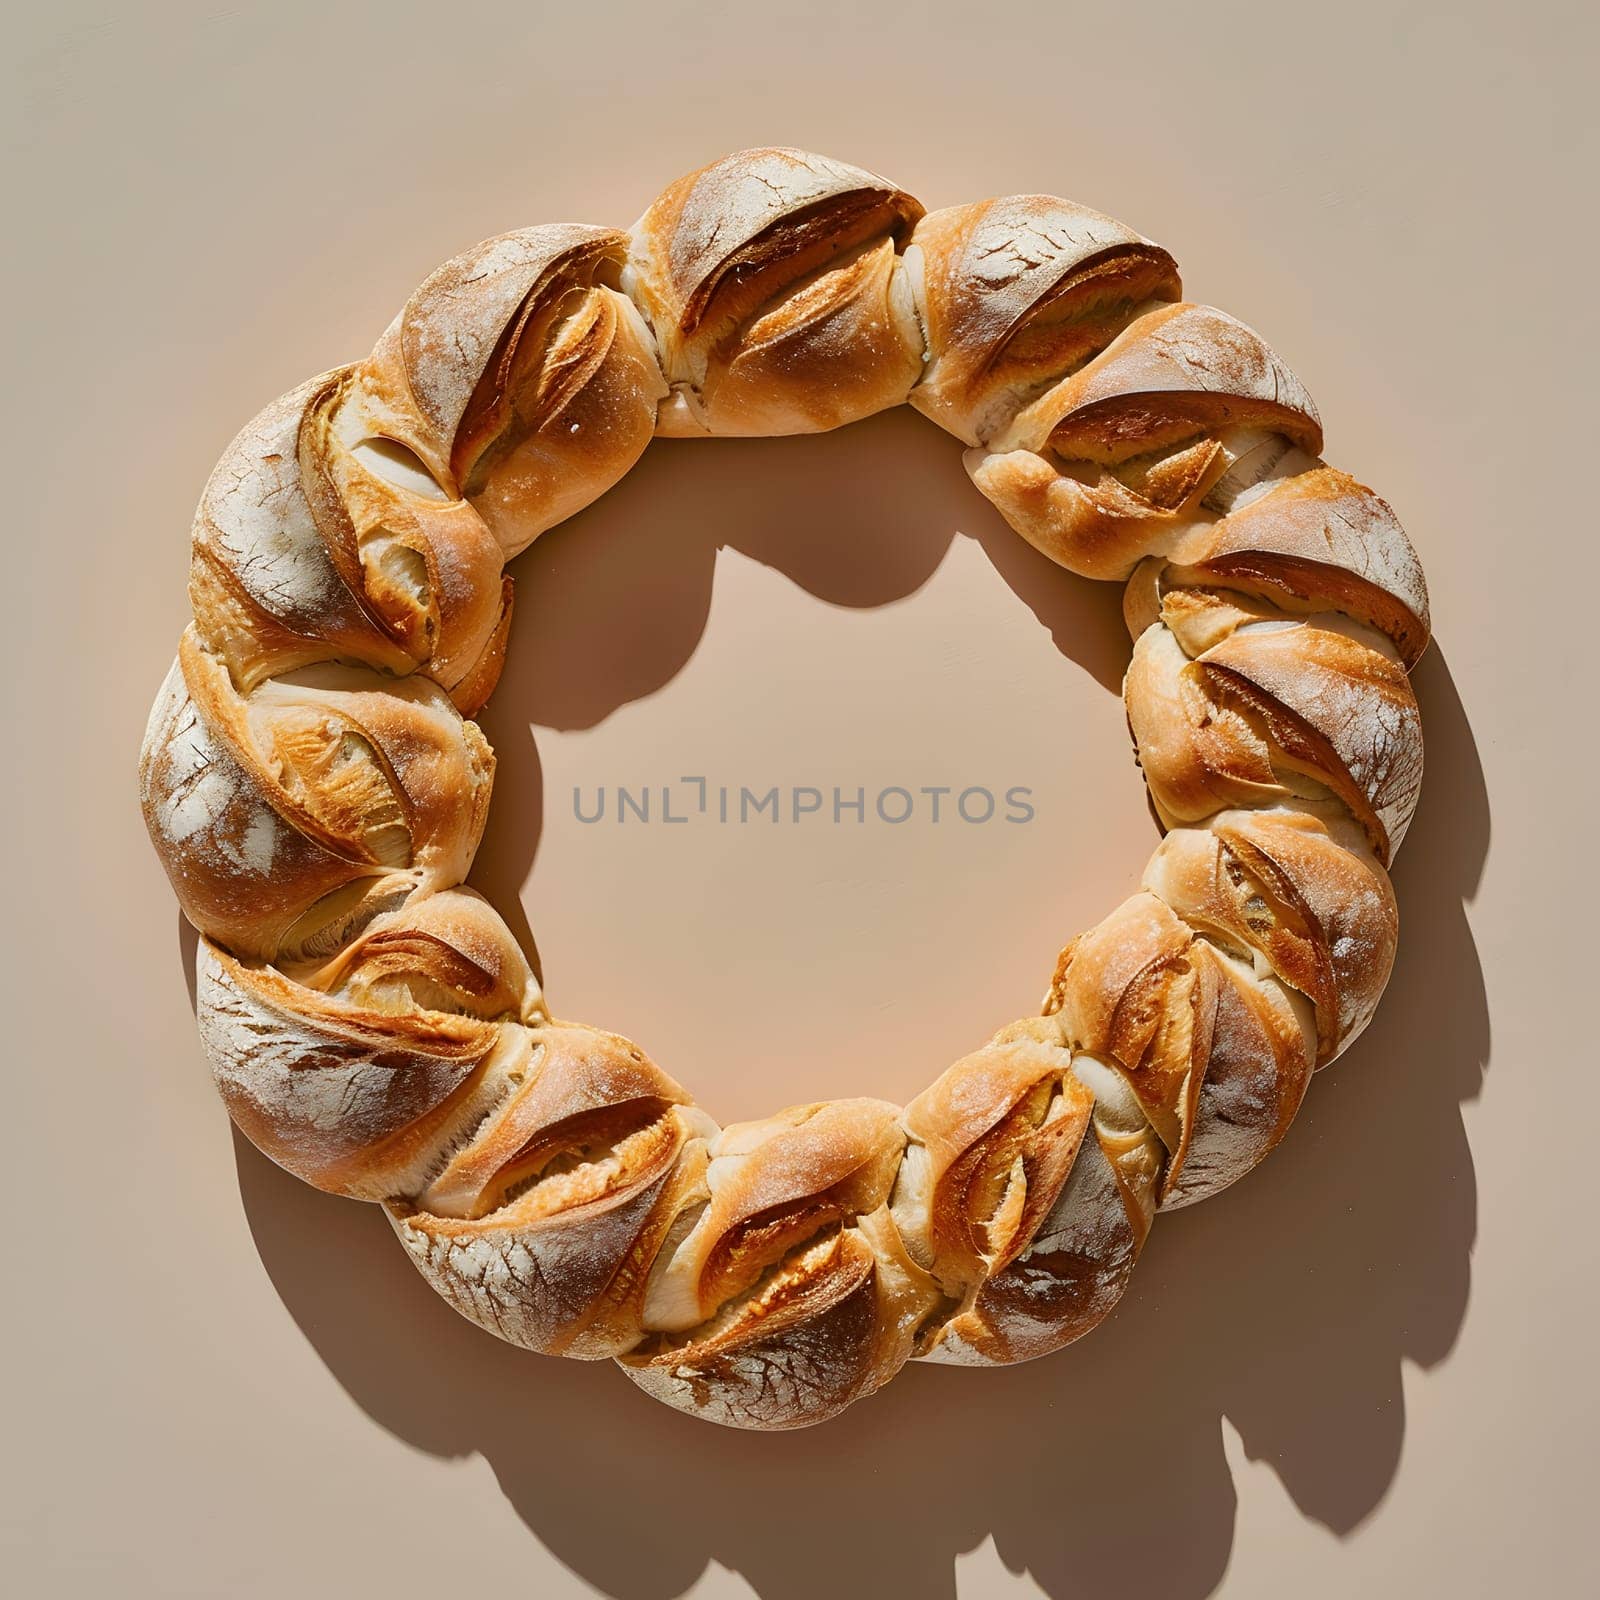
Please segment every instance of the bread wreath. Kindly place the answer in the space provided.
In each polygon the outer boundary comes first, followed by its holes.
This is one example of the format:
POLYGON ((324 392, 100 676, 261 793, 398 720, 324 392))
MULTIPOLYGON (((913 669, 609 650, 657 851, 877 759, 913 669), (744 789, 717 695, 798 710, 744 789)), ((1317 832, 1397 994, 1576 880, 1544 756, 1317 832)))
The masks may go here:
POLYGON ((573 224, 530 228, 486 241, 427 278, 365 361, 314 378, 251 421, 213 472, 194 523, 190 625, 151 717, 140 768, 146 822, 199 942, 199 1029, 230 1115, 266 1155, 321 1189, 381 1203, 420 1271, 466 1317, 540 1353, 615 1359, 640 1387, 689 1413, 736 1426, 783 1429, 827 1419, 916 1359, 988 1365, 1039 1357, 1092 1329, 1121 1297, 1156 1212, 1211 1196, 1255 1166, 1286 1133, 1309 1080, 1367 1025, 1391 970, 1398 924, 1387 869, 1416 803, 1423 753, 1409 672, 1429 638, 1427 589, 1405 533, 1375 493, 1319 459, 1323 430, 1307 391, 1257 334, 1216 309, 1184 302, 1174 259, 1118 222, 1053 196, 1014 196, 933 212, 870 172, 791 149, 726 157, 670 186, 629 232, 573 224), (486 816, 494 758, 473 720, 499 675, 511 605, 510 557, 617 481, 655 435, 785 434, 830 429, 906 400, 966 444, 970 476, 1014 528, 1067 569, 1126 583, 1128 721, 1164 836, 1135 895, 1061 953, 1040 1015, 1008 1024, 904 1108, 869 1098, 815 1103, 721 1130, 633 1043, 551 1015, 517 940, 465 880, 486 816))

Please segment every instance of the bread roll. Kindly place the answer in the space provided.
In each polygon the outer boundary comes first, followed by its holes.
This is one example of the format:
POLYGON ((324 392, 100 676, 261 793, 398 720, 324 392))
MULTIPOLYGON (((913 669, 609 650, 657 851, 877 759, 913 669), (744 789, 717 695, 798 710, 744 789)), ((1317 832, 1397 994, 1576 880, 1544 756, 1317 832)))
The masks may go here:
POLYGON ((1159 617, 1161 593, 1170 588, 1219 589, 1255 598, 1290 616, 1334 611, 1385 636, 1408 672, 1426 648, 1430 627, 1428 592, 1420 563, 1389 505, 1345 473, 1324 466, 1276 477, 1285 457, 1277 456, 1268 476, 1230 502, 1235 509, 1219 520, 1202 522, 1183 531, 1168 555, 1143 562, 1129 583, 1129 595, 1139 614, 1134 635, 1159 617))
POLYGON ((626 250, 626 237, 614 230, 580 225, 548 225, 494 237, 442 266, 419 288, 358 373, 362 423, 371 438, 396 442, 416 455, 448 495, 465 498, 482 515, 508 558, 537 535, 589 503, 625 473, 651 438, 656 406, 665 391, 649 334, 632 302, 617 291, 626 250))
POLYGON ((627 286, 653 327, 671 396, 660 412, 657 431, 666 436, 789 434, 828 430, 904 401, 922 371, 923 341, 897 247, 923 213, 920 204, 892 184, 864 170, 802 151, 775 148, 740 151, 680 179, 657 197, 632 229, 627 286))
POLYGON ((932 212, 918 223, 905 254, 929 343, 929 368, 909 398, 916 408, 969 445, 980 445, 1039 394, 1103 349, 1140 310, 1182 293, 1176 265, 1166 251, 1113 219, 1054 196, 1016 195, 932 212))
POLYGON ((152 714, 141 762, 141 791, 147 824, 185 913, 200 931, 240 956, 272 959, 310 949, 329 924, 348 918, 352 903, 408 890, 437 891, 455 887, 467 874, 487 815, 494 758, 476 725, 463 720, 442 690, 420 675, 388 680, 361 668, 317 666, 266 680, 244 695, 231 683, 221 657, 207 652, 191 627, 152 714))
POLYGON ((236 1124, 268 1157, 317 1187, 372 1201, 414 1190, 429 1179, 443 1150, 473 1127, 524 1069, 529 1047, 523 1022, 543 1015, 542 998, 513 937, 487 903, 464 889, 411 899, 375 916, 331 963, 304 963, 297 978, 259 961, 242 961, 206 939, 198 947, 196 1003, 200 1029, 220 1091, 236 1124))
POLYGON ((1126 579, 1139 559, 1162 547, 1193 517, 1205 495, 1267 434, 1314 457, 1321 448, 1322 432, 1317 410, 1300 382, 1254 331, 1212 307, 1181 303, 1150 311, 1131 324, 1102 353, 1017 414, 984 448, 968 452, 966 463, 974 482, 1015 529, 1050 558, 1088 577, 1126 579))
POLYGON ((268 406, 230 445, 204 491, 193 528, 190 589, 197 636, 245 693, 270 677, 317 663, 356 661, 390 673, 420 672, 446 688, 468 714, 486 699, 498 675, 510 613, 510 584, 501 578, 502 552, 469 504, 440 498, 431 485, 380 476, 340 438, 339 419, 346 415, 355 369, 346 368, 314 380, 268 406))
POLYGON ((1248 959, 1256 960, 1311 1002, 1316 1014, 1319 1067, 1343 1050, 1370 1021, 1392 965, 1399 927, 1391 883, 1356 829, 1330 808, 1328 821, 1299 808, 1226 811, 1214 816, 1206 827, 1170 831, 1147 866, 1143 884, 1199 932, 1248 959))
POLYGON ((918 1353, 923 1359, 961 1364, 991 1364, 1026 1359, 1079 1337, 1102 1318, 1119 1298, 1144 1230, 1135 1241, 1123 1196, 1095 1123, 1096 1094, 1077 1076, 1057 1019, 1040 1017, 1003 1028, 985 1048, 957 1063, 905 1109, 905 1124, 911 1138, 891 1212, 912 1256, 938 1283, 946 1304, 940 1317, 925 1328, 918 1353))
POLYGON ((1164 602, 1161 626, 1148 629, 1138 639, 1125 684, 1129 723, 1156 810, 1168 826, 1197 822, 1229 806, 1274 803, 1295 795, 1335 794, 1361 824, 1380 860, 1387 861, 1403 837, 1421 789, 1422 749, 1418 709, 1404 669, 1367 638, 1331 626, 1259 615, 1200 591, 1173 591, 1164 602))
POLYGON ((623 1359, 625 1369, 645 1390, 685 1411, 744 1426, 785 1427, 821 1421, 887 1380, 909 1356, 920 1315, 936 1302, 932 1286, 907 1258, 888 1214, 888 1202, 905 1141, 895 1106, 869 1099, 798 1106, 759 1122, 730 1126, 712 1143, 701 1204, 659 1254, 646 1295, 643 1321, 655 1335, 623 1359))
POLYGON ((699 1190, 705 1168, 705 1146, 716 1125, 690 1105, 685 1092, 630 1042, 592 1029, 550 1023, 525 1034, 526 1051, 500 1103, 453 1151, 412 1203, 393 1201, 388 1210, 397 1232, 429 1282, 466 1316, 510 1342, 545 1353, 597 1358, 621 1354, 639 1343, 648 1270, 674 1221, 699 1190))

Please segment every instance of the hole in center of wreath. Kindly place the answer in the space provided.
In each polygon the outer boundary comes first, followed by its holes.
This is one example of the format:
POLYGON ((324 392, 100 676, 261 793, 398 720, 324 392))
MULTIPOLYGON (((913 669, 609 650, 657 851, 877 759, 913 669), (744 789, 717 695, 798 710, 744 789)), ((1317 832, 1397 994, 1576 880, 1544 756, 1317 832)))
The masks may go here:
POLYGON ((659 442, 600 503, 541 537, 514 565, 517 610, 505 672, 482 722, 499 758, 491 820, 471 881, 533 932, 552 1012, 628 1034, 723 1121, 765 1115, 786 1104, 855 1093, 905 1100, 1003 1023, 1036 1010, 1061 945, 1132 891, 1154 839, 1117 692, 1129 652, 1117 585, 1088 583, 1056 567, 1009 530, 967 480, 952 441, 906 410, 829 434, 795 439, 659 442))

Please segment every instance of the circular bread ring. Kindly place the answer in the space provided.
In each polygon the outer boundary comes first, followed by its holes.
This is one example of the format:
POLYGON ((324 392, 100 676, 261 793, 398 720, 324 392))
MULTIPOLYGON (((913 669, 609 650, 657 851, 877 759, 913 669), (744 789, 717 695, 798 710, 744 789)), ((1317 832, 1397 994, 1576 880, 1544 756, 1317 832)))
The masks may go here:
POLYGON ((1427 587, 1399 522, 1370 489, 1320 461, 1321 422, 1303 386, 1255 333, 1219 311, 1185 302, 1171 255, 1113 220, 1051 196, 1013 196, 933 213, 875 174, 802 152, 770 148, 731 155, 667 188, 628 233, 577 224, 530 228, 484 242, 430 276, 363 362, 322 375, 268 407, 230 446, 203 495, 194 528, 190 625, 152 714, 140 766, 145 818, 199 944, 196 1010, 229 1114, 266 1155, 320 1188, 381 1203, 423 1275, 467 1317, 518 1346, 581 1358, 614 1357, 643 1389, 693 1414, 737 1426, 784 1429, 822 1420, 883 1383, 908 1359, 1005 1364, 1056 1350, 1100 1322, 1121 1295, 1157 1210, 1204 1199, 1255 1166, 1287 1131, 1309 1079, 1369 1022, 1393 963, 1397 913, 1386 870, 1417 802, 1421 731, 1408 674, 1428 641, 1427 587), (1040 1015, 1008 1024, 903 1108, 870 1098, 818 1103, 721 1130, 636 1044, 551 1015, 517 939, 465 880, 488 807, 493 755, 471 720, 497 679, 512 605, 506 559, 620 478, 654 435, 814 432, 908 401, 964 443, 973 481, 1028 540, 1077 573, 1126 580, 1128 722, 1164 835, 1137 894, 1061 951, 1040 1015))

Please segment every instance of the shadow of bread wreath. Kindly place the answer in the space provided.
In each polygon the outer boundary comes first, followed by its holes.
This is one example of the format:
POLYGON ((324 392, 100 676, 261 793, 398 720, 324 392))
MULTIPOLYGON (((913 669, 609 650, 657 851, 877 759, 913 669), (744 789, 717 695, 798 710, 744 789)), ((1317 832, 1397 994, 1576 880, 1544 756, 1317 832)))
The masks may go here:
POLYGON ((1427 589, 1407 538, 1382 499, 1321 459, 1322 425, 1301 383, 1253 331, 1218 310, 1186 302, 1169 253, 1109 218, 1050 196, 1012 196, 932 213, 874 174, 796 150, 731 155, 667 188, 631 230, 552 224, 489 239, 430 276, 363 362, 314 378, 251 421, 214 470, 194 521, 190 625, 151 715, 140 768, 146 822, 199 942, 196 1001, 201 1033, 229 1114, 257 1148, 319 1189, 382 1203, 421 1274, 462 1314, 511 1343, 548 1354, 615 1359, 639 1386, 689 1413, 736 1426, 783 1429, 827 1419, 916 1359, 984 1365, 1025 1361, 1070 1343, 1101 1321, 1121 1297, 1156 1212, 1211 1196, 1255 1166, 1284 1136, 1312 1076, 1371 1019, 1394 959, 1398 918, 1386 870, 1416 805, 1423 757, 1410 671, 1428 642, 1427 589), (491 905, 463 885, 485 822, 494 758, 473 720, 498 678, 511 612, 510 557, 621 478, 654 436, 772 435, 827 430, 906 401, 965 443, 970 477, 1019 533, 1071 571, 1126 582, 1128 723, 1164 835, 1136 895, 1060 953, 1040 1015, 1009 1023, 904 1108, 869 1098, 810 1104, 722 1130, 634 1043, 551 1015, 525 954, 491 905))

